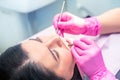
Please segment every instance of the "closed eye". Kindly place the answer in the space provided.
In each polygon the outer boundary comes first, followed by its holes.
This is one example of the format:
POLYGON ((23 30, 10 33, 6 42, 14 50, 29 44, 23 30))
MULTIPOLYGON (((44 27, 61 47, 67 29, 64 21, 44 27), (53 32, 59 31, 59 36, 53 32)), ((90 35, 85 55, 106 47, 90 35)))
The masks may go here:
POLYGON ((59 55, 57 51, 56 50, 52 50, 48 48, 54 59, 58 62, 59 58, 59 55))
POLYGON ((53 50, 53 51, 56 55, 59 60, 59 53, 55 50, 53 50))

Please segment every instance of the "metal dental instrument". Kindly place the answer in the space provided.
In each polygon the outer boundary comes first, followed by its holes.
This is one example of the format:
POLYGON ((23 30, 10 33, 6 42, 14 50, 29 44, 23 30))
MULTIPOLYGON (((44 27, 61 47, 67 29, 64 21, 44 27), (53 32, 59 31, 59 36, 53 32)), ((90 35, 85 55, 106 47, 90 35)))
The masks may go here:
MULTIPOLYGON (((65 7, 66 0, 64 0, 62 4, 60 15, 58 22, 60 22, 62 17, 63 12, 65 7)), ((57 34, 59 30, 57 26, 56 32, 57 34)))

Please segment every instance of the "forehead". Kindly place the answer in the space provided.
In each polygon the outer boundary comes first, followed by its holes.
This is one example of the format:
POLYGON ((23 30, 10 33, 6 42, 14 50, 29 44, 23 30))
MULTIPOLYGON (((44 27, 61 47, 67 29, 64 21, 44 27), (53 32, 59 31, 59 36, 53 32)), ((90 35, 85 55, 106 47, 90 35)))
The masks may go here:
MULTIPOLYGON (((41 43, 36 41, 30 40, 26 40, 28 41, 23 42, 21 46, 22 46, 23 50, 26 51, 29 56, 34 57, 32 56, 36 55, 42 56, 43 54, 42 53, 46 54, 44 53, 49 53, 49 52, 47 48, 48 47, 46 47, 41 43)), ((38 57, 39 56, 37 56, 37 57, 38 57)))

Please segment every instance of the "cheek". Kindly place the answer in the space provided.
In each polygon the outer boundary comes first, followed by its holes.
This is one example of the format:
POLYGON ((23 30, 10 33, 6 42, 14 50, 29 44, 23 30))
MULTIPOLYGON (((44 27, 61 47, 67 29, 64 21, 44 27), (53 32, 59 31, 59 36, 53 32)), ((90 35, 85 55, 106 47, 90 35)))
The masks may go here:
POLYGON ((63 61, 65 63, 72 63, 73 62, 73 58, 71 53, 68 51, 65 50, 61 51, 61 55, 60 53, 61 57, 61 61, 63 61))
POLYGON ((73 58, 70 52, 66 51, 63 53, 61 53, 61 58, 60 65, 61 65, 63 69, 68 70, 68 72, 70 72, 74 70, 75 63, 73 58))
POLYGON ((60 62, 59 67, 57 71, 58 75, 62 76, 63 77, 67 79, 65 80, 70 80, 73 75, 75 63, 72 56, 70 52, 66 50, 60 50, 60 62))

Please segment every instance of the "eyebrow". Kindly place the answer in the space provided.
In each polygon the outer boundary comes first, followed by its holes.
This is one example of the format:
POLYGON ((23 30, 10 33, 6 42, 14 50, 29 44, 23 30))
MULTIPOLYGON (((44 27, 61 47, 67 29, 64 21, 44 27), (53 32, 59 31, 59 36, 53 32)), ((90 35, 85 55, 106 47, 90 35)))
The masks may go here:
POLYGON ((31 38, 28 40, 32 40, 37 41, 43 43, 43 41, 38 37, 34 38, 36 39, 31 38))

